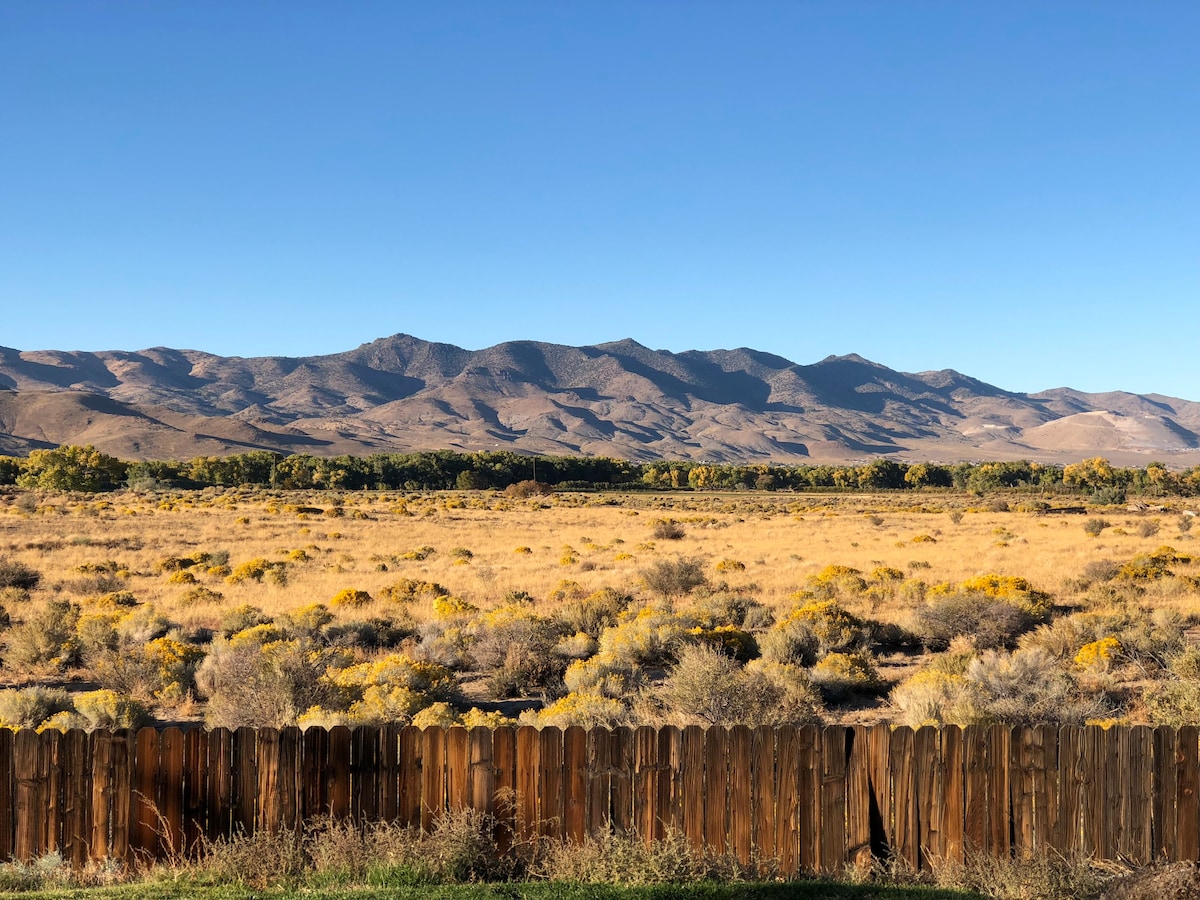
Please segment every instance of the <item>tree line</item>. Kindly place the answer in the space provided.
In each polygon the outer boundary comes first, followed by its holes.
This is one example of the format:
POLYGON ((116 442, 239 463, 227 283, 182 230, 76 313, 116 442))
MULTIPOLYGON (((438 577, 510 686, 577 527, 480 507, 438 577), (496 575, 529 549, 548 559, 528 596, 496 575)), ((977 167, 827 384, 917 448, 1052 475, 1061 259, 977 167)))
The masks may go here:
POLYGON ((506 451, 462 453, 449 450, 328 457, 260 451, 224 456, 200 456, 187 461, 124 461, 89 446, 67 446, 33 451, 26 457, 0 456, 0 484, 24 488, 97 492, 121 489, 192 489, 247 486, 292 490, 468 490, 503 489, 520 482, 533 481, 563 490, 756 490, 761 491, 950 489, 976 493, 1012 489, 1082 495, 1099 502, 1122 502, 1126 496, 1194 496, 1200 494, 1200 466, 1174 470, 1157 461, 1142 467, 1117 467, 1101 456, 1062 466, 1026 461, 935 463, 910 463, 881 457, 863 464, 723 464, 687 461, 636 462, 604 457, 532 456, 506 451))

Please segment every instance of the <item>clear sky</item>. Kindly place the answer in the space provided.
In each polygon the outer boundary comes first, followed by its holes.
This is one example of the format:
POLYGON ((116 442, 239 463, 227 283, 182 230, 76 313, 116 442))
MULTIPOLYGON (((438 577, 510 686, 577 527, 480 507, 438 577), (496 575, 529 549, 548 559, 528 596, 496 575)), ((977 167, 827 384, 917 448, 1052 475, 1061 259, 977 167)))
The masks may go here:
POLYGON ((426 0, 260 0, 5 0, 0 3, 0 345, 25 349, 137 349, 164 344, 238 356, 334 353, 398 331, 474 349, 517 338, 585 345, 628 337, 670 351, 748 346, 804 363, 852 351, 901 371, 952 368, 1019 392, 1059 387, 1163 393, 1200 401, 1200 3, 1147 0, 878 0, 636 0, 426 0))

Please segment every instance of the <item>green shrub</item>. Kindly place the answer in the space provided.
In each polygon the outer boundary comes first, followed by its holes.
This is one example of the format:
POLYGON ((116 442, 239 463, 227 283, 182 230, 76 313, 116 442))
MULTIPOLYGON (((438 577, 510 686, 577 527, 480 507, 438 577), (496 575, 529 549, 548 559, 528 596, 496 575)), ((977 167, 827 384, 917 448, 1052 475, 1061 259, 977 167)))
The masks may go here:
POLYGON ((124 615, 117 621, 116 628, 119 639, 127 645, 141 645, 166 635, 173 628, 173 623, 152 604, 143 604, 124 615))
POLYGON ((890 697, 892 704, 901 712, 900 721, 911 726, 955 724, 966 725, 984 720, 980 700, 975 686, 960 673, 948 672, 931 666, 912 675, 892 691, 890 697))
POLYGON ((690 633, 697 643, 711 647, 743 663, 759 656, 758 643, 752 634, 733 625, 718 625, 710 628, 700 626, 690 629, 690 633))
POLYGON ((93 655, 91 667, 95 677, 102 687, 112 692, 147 703, 154 702, 167 706, 172 706, 182 702, 194 686, 195 671, 206 654, 200 647, 168 637, 162 637, 143 643, 135 643, 119 640, 116 648, 99 651, 93 655))
POLYGON ((652 535, 654 539, 669 540, 679 540, 686 536, 686 529, 679 523, 672 519, 662 519, 657 521, 653 524, 652 531, 652 535))
POLYGON ((1120 566, 1112 560, 1094 560, 1086 563, 1083 569, 1083 578, 1089 583, 1101 582, 1100 583, 1108 582, 1115 578, 1120 570, 1120 566))
POLYGON ((224 600, 224 595, 220 593, 202 585, 199 585, 184 592, 180 598, 180 604, 184 606, 190 606, 203 603, 214 604, 219 603, 224 600))
POLYGON ((704 627, 728 626, 747 629, 757 629, 769 627, 774 621, 774 615, 768 607, 756 600, 726 591, 718 591, 696 599, 688 612, 704 627))
POLYGON ((327 625, 322 630, 323 638, 330 646, 367 649, 392 648, 415 636, 417 632, 415 622, 409 617, 390 617, 375 617, 365 621, 353 621, 327 625))
POLYGON ((1010 655, 988 650, 968 666, 965 678, 978 688, 981 706, 988 720, 1017 725, 1033 725, 1043 723, 1080 725, 1087 719, 1104 717, 1107 712, 1097 701, 1080 698, 1070 675, 1050 654, 1037 650, 1018 650, 1010 655))
POLYGON ((504 489, 504 496, 513 499, 525 499, 550 495, 554 491, 551 485, 531 480, 524 480, 510 485, 504 489))
POLYGON ((382 599, 399 603, 408 603, 420 600, 431 600, 436 598, 450 595, 450 591, 436 582, 429 582, 408 578, 402 578, 383 589, 380 595, 382 599))
POLYGON ((1154 724, 1163 725, 1178 728, 1200 722, 1200 681, 1189 679, 1171 682, 1160 682, 1149 685, 1144 689, 1142 698, 1149 720, 1154 724))
POLYGON ((806 579, 806 590, 794 595, 794 599, 803 600, 835 600, 844 596, 854 597, 865 592, 868 585, 858 569, 840 565, 828 565, 820 572, 806 579))
POLYGON ((1182 680, 1200 681, 1200 647, 1188 646, 1170 660, 1168 666, 1170 673, 1182 680))
MULTIPOLYGON (((809 633, 817 640, 817 655, 833 652, 844 652, 863 648, 869 643, 872 629, 867 622, 850 613, 833 600, 818 600, 793 609, 774 626, 771 632, 781 632, 794 636, 792 644, 799 646, 805 642, 804 631, 809 633)), ((793 661, 781 656, 779 648, 773 648, 773 658, 781 662, 793 661)))
POLYGON ((260 582, 268 575, 273 576, 272 580, 282 583, 286 582, 286 563, 281 561, 270 561, 264 558, 256 558, 235 566, 225 580, 230 584, 236 584, 248 581, 260 582))
POLYGON ((763 659, 781 664, 804 666, 811 666, 818 659, 821 643, 810 624, 800 619, 784 619, 759 638, 759 645, 763 659))

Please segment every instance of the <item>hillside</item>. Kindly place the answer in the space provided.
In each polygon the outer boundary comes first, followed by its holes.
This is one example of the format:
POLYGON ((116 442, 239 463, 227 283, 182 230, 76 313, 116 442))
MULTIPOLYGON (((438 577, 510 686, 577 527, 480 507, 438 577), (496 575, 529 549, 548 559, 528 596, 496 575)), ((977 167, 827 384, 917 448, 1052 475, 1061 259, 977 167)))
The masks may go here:
POLYGON ((1154 395, 1088 394, 1064 388, 1033 394, 1013 393, 950 370, 903 374, 855 355, 832 356, 808 366, 747 348, 676 353, 648 349, 632 340, 580 347, 518 341, 473 351, 399 334, 338 354, 310 357, 224 358, 199 351, 156 348, 134 352, 21 351, 0 347, 0 453, 19 453, 59 443, 89 443, 123 458, 183 458, 260 448, 325 455, 433 449, 480 450, 504 448, 533 453, 606 455, 641 460, 666 458, 726 461, 839 461, 887 454, 909 459, 1025 458, 1060 462, 1098 454, 1131 465, 1157 459, 1178 465, 1200 463, 1200 403, 1154 395))

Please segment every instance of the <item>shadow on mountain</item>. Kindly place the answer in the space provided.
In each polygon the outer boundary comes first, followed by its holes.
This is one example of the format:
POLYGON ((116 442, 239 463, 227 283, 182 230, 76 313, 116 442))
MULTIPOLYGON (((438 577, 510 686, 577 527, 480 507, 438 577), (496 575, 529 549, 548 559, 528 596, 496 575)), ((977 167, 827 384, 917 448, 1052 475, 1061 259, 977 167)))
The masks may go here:
POLYGON ((810 366, 796 366, 797 372, 810 387, 818 404, 846 409, 873 415, 884 414, 888 402, 935 411, 958 418, 963 416, 940 391, 917 378, 869 363, 855 356, 829 358, 810 366))
MULTIPOLYGON (((721 405, 740 405, 756 411, 764 407, 770 394, 770 386, 750 374, 742 372, 728 372, 712 362, 681 354, 674 358, 684 363, 682 367, 689 380, 685 380, 643 362, 634 356, 612 349, 613 345, 608 345, 600 352, 617 360, 625 370, 648 380, 665 396, 687 403, 694 399, 721 405)), ((594 348, 583 348, 585 352, 594 348)))
POLYGON ((26 378, 63 389, 67 389, 87 383, 97 388, 115 388, 121 384, 120 380, 110 372, 95 355, 84 353, 63 353, 47 351, 47 355, 63 361, 65 365, 59 366, 22 358, 17 351, 9 351, 6 347, 0 358, 7 367, 26 378))

